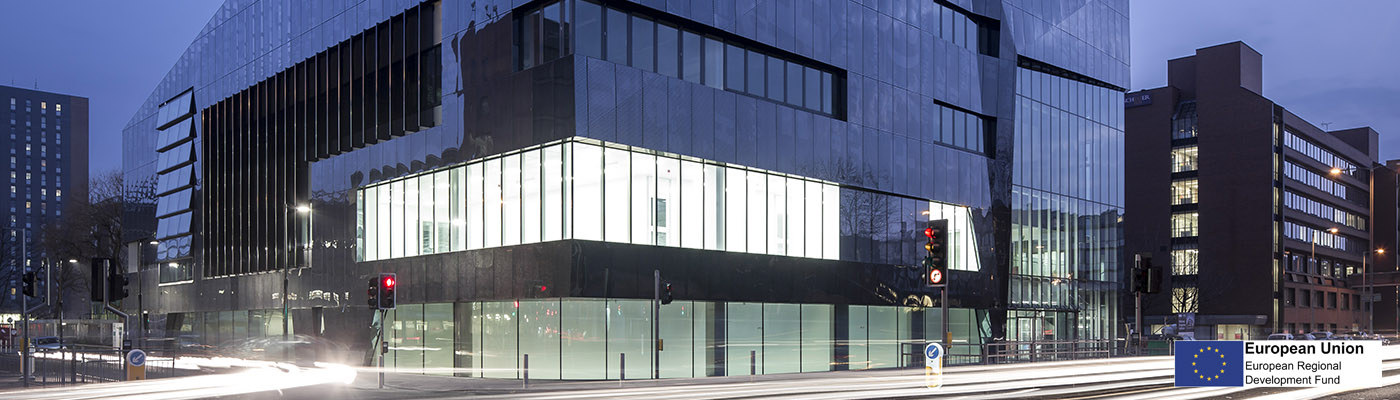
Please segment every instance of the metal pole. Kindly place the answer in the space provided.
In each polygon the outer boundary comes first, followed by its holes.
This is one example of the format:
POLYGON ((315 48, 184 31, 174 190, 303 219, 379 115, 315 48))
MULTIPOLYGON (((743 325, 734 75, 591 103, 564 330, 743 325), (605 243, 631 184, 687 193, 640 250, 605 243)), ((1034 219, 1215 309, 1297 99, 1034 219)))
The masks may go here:
POLYGON ((943 334, 943 343, 945 351, 951 351, 951 333, 949 327, 949 304, 948 306, 949 297, 948 293, 950 288, 946 282, 942 287, 941 296, 942 322, 943 334))
POLYGON ((660 303, 660 288, 661 282, 659 270, 654 270, 654 295, 652 304, 653 308, 652 328, 653 338, 653 345, 651 350, 652 356, 652 379, 659 379, 659 356, 660 340, 659 335, 660 303))
POLYGON ((529 362, 528 353, 523 354, 523 387, 528 388, 529 380, 529 362))
MULTIPOLYGON (((290 267, 290 258, 288 258, 287 263, 283 268, 281 293, 282 303, 282 325, 283 357, 285 361, 287 355, 285 343, 288 341, 288 332, 289 328, 288 317, 288 275, 290 267)), ((284 203, 284 236, 291 242, 289 227, 290 213, 291 209, 284 203)), ((381 317, 381 342, 382 340, 382 332, 383 320, 381 317)), ((292 244, 288 242, 288 250, 291 250, 292 244)), ((382 367, 381 369, 381 387, 382 389, 382 367)))
MULTIPOLYGON (((30 361, 31 354, 29 332, 29 311, 27 303, 28 296, 21 293, 22 305, 22 321, 24 325, 22 330, 23 340, 22 344, 23 352, 21 359, 21 379, 24 383, 23 386, 28 388, 32 371, 30 361)), ((27 230, 20 230, 21 240, 22 259, 20 264, 23 271, 28 272, 27 234, 27 230)))
POLYGON ((625 379, 625 353, 620 353, 619 377, 619 385, 620 387, 625 379))
MULTIPOLYGON (((1135 298, 1135 319, 1134 332, 1136 333, 1133 344, 1134 348, 1134 354, 1137 354, 1142 346, 1143 336, 1143 332, 1142 309, 1141 305, 1142 293, 1134 286, 1135 298)), ((1133 268, 1136 276, 1137 269, 1141 268, 1141 264, 1142 254, 1136 254, 1133 268)))
POLYGON ((379 371, 378 378, 378 384, 380 389, 383 389, 385 380, 384 363, 384 356, 387 351, 387 345, 384 341, 384 329, 386 322, 387 314, 387 310, 380 310, 380 321, 378 334, 379 342, 379 348, 376 352, 378 353, 378 367, 379 371))

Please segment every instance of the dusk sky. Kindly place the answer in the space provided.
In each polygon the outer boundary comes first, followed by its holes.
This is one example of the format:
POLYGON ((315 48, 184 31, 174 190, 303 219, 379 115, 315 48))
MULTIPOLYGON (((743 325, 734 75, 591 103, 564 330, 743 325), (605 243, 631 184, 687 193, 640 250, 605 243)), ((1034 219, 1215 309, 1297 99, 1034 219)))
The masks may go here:
MULTIPOLYGON (((1381 133, 1383 159, 1400 158, 1400 71, 1400 2, 1382 1, 1309 2, 1300 0, 1144 0, 1131 2, 1132 48, 1132 90, 1165 85, 1167 59, 1190 55, 1198 48, 1241 39, 1264 55, 1264 95, 1315 124, 1330 123, 1330 130, 1369 125, 1381 133)), ((87 97, 91 100, 91 168, 94 174, 120 169, 120 132, 135 111, 221 4, 220 0, 120 2, 102 1, 48 2, 7 1, 0 8, 0 84, 51 91, 87 97)))

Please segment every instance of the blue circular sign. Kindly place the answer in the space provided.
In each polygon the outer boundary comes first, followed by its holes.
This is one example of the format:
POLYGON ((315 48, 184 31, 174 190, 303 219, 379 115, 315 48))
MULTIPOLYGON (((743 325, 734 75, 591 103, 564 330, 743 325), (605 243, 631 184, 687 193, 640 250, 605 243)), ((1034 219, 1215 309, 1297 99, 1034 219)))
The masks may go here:
POLYGON ((143 366, 146 359, 146 354, 143 350, 136 349, 132 350, 128 353, 126 358, 128 363, 132 366, 138 367, 143 366))
POLYGON ((926 346, 925 351, 926 359, 931 360, 935 360, 941 357, 942 353, 942 348, 940 344, 934 343, 930 343, 926 346))

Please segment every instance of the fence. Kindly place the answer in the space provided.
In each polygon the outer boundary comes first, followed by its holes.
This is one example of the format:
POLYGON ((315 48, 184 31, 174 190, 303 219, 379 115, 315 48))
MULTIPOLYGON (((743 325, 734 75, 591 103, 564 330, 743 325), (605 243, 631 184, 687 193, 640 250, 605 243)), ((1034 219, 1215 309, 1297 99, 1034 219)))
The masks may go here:
MULTIPOLYGON (((1124 356, 1170 355, 1170 341, 1147 341, 1142 349, 1126 346, 1123 340, 1077 340, 1075 341, 1051 341, 997 342, 980 344, 954 343, 946 346, 945 365, 1005 364, 1012 363, 1090 359, 1124 356)), ((903 354, 906 358, 904 366, 923 366, 923 348, 927 342, 903 342, 903 354)))
MULTIPOLYGON (((126 380, 125 351, 106 348, 97 348, 72 346, 64 349, 49 349, 35 348, 31 349, 30 367, 33 383, 40 386, 77 384, 118 381, 126 380)), ((198 374, 198 370, 176 368, 176 357, 166 357, 148 356, 145 362, 145 379, 155 379, 198 374)), ((6 352, 2 359, 7 369, 15 369, 19 362, 19 353, 6 352)))

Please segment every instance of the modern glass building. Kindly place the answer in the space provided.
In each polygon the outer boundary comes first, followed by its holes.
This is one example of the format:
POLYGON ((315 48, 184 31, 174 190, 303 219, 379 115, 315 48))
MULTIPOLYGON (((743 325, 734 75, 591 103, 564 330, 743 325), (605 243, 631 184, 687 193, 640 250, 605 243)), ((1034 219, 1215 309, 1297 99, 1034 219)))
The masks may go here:
POLYGON ((515 379, 527 353, 533 378, 598 379, 625 377, 649 378, 655 361, 661 378, 776 373, 910 366, 910 350, 950 331, 954 354, 979 354, 989 341, 1113 339, 1118 335, 1116 307, 1122 283, 1122 93, 1127 84, 1127 1, 901 1, 867 5, 841 0, 811 2, 541 1, 315 3, 264 0, 226 3, 126 127, 125 170, 130 184, 153 188, 154 196, 128 213, 133 255, 142 255, 140 309, 148 336, 196 335, 210 343, 292 331, 337 340, 368 360, 378 319, 366 304, 365 284, 380 271, 399 274, 398 306, 385 321, 389 366, 404 371, 515 379), (950 221, 952 284, 947 322, 940 310, 940 291, 922 284, 922 231, 934 218, 950 221), (671 284, 676 301, 652 311, 655 277, 671 284))

